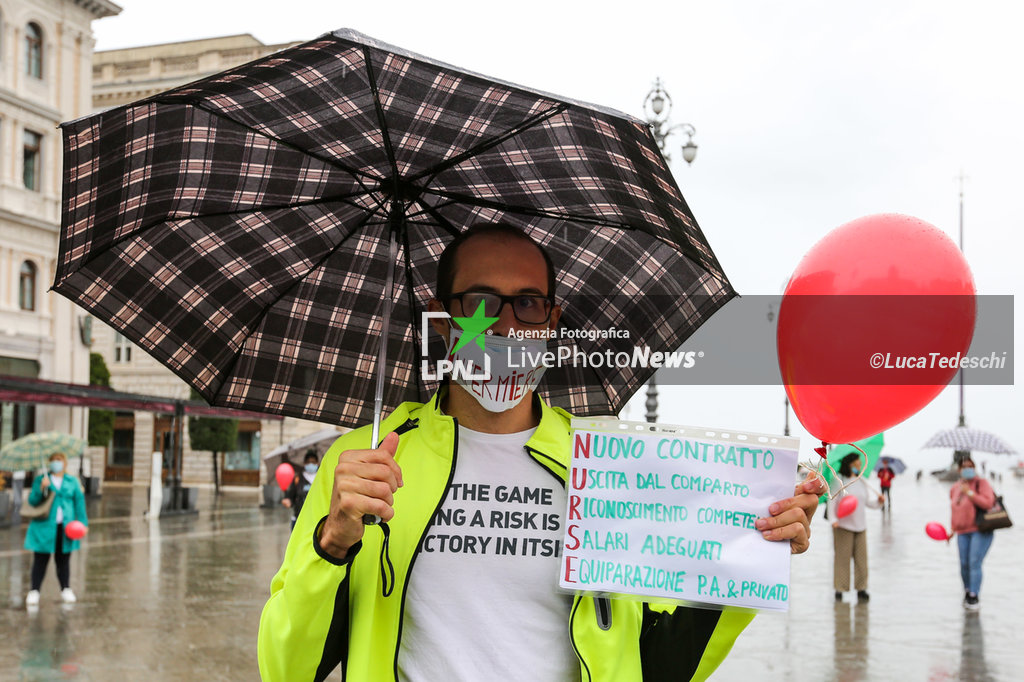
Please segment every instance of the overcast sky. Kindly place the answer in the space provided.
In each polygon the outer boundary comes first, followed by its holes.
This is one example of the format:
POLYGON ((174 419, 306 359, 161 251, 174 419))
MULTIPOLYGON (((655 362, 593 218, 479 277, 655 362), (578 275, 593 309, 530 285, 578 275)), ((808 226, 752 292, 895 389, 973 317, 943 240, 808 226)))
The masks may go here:
MULTIPOLYGON (((656 75, 662 78, 676 105, 672 120, 695 125, 699 156, 689 168, 676 152, 672 167, 683 192, 736 289, 742 294, 779 294, 802 255, 831 229, 868 213, 897 212, 919 217, 957 237, 957 175, 965 173, 965 251, 981 294, 1019 294, 1024 282, 1020 267, 1024 141, 1024 90, 1021 86, 1024 44, 1018 37, 1024 11, 1019 3, 962 1, 825 3, 810 0, 767 3, 754 0, 658 3, 524 2, 494 4, 477 2, 248 2, 120 0, 122 15, 94 22, 97 51, 249 32, 266 44, 308 39, 343 26, 466 69, 637 115, 656 75)), ((781 433, 782 388, 669 388, 662 390, 661 421, 781 433)), ((927 469, 948 463, 949 451, 919 451, 935 430, 956 425, 956 389, 948 389, 919 414, 887 433, 888 451, 927 469)), ((967 387, 967 424, 997 433, 1024 451, 1024 396, 1016 387, 967 387)), ((798 428, 804 454, 810 452, 811 438, 798 428)), ((636 403, 629 414, 640 419, 644 409, 636 403)))

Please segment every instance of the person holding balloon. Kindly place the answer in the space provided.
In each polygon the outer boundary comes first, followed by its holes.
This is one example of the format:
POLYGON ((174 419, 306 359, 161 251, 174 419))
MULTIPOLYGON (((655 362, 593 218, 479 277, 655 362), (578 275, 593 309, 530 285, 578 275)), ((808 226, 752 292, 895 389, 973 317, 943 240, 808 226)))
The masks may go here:
POLYGON ((950 490, 952 531, 956 534, 960 560, 961 576, 965 592, 964 607, 973 611, 979 608, 979 595, 982 578, 982 563, 991 545, 993 538, 993 532, 979 532, 976 523, 977 509, 988 510, 995 504, 995 494, 990 484, 983 477, 977 476, 975 464, 970 457, 964 457, 959 464, 960 477, 950 490))
POLYGON ((49 496, 54 495, 49 514, 44 517, 33 519, 28 526, 24 547, 34 553, 31 575, 31 589, 26 597, 25 604, 30 609, 38 606, 40 599, 40 588, 52 553, 55 559, 57 577, 61 588, 61 600, 66 603, 72 603, 78 600, 70 586, 70 553, 79 548, 79 540, 86 534, 88 521, 83 491, 77 479, 66 472, 68 458, 62 453, 58 452, 49 456, 47 473, 35 478, 28 500, 29 505, 37 506, 44 503, 49 496))
POLYGON ((294 528, 299 513, 308 494, 318 469, 319 459, 315 450, 309 449, 304 456, 304 465, 301 473, 295 474, 284 494, 282 505, 292 510, 291 527, 294 528))
POLYGON ((860 453, 853 452, 841 459, 839 471, 841 484, 845 487, 844 494, 829 501, 828 514, 833 519, 834 553, 834 579, 835 599, 840 602, 843 592, 850 589, 850 562, 854 563, 854 585, 859 601, 866 601, 870 598, 867 591, 868 579, 868 561, 866 537, 866 519, 865 506, 875 509, 881 508, 884 501, 883 496, 871 490, 860 476, 862 464, 860 453))

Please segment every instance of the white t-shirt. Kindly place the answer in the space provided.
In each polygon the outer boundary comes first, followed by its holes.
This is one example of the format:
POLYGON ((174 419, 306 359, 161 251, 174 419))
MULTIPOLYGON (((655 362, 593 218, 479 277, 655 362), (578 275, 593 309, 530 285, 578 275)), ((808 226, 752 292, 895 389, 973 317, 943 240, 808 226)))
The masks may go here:
POLYGON ((454 480, 443 505, 434 519, 413 566, 406 598, 398 665, 401 682, 478 682, 482 680, 527 680, 531 682, 564 682, 579 679, 579 664, 572 649, 567 626, 573 597, 557 588, 566 492, 557 479, 530 457, 523 447, 534 430, 510 434, 485 434, 460 427, 454 480))

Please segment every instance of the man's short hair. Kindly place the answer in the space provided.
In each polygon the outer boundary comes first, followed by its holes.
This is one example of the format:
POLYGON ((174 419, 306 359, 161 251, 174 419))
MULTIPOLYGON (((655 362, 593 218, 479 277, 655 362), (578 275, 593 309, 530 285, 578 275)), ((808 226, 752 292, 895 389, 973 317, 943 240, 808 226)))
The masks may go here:
POLYGON ((452 289, 455 276, 456 260, 457 251, 463 243, 474 236, 483 235, 500 235, 523 240, 536 247, 545 261, 548 277, 548 288, 547 295, 553 297, 555 293, 555 271, 553 263, 545 249, 526 233, 517 227, 503 223, 476 223, 468 228, 453 239, 443 251, 438 264, 436 290, 437 297, 442 303, 446 303, 453 293, 452 289))

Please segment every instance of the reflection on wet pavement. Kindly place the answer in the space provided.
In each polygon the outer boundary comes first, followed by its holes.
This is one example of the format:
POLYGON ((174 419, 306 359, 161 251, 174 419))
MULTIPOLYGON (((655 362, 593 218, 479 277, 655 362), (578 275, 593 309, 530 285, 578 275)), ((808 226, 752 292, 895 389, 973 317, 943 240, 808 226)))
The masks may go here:
MULTIPOLYGON (((200 490, 200 514, 165 518, 152 524, 144 520, 145 488, 107 485, 102 498, 89 501, 91 532, 71 562, 71 584, 80 601, 62 606, 52 564, 43 585, 40 607, 32 614, 23 607, 32 556, 21 549, 25 529, 0 529, 0 630, 0 680, 257 680, 256 639, 259 615, 288 540, 289 520, 287 509, 260 509, 256 491, 225 493, 215 500, 211 491, 200 490)), ((894 511, 869 515, 870 603, 856 603, 852 592, 837 604, 832 592, 832 544, 828 522, 817 515, 812 525, 812 550, 792 560, 792 602, 789 614, 760 614, 742 636, 713 680, 744 682, 768 680, 853 682, 863 680, 999 682, 1024 679, 1024 646, 1019 645, 1024 587, 1018 576, 1024 561, 1024 525, 1000 531, 986 560, 981 612, 964 613, 955 546, 928 540, 922 528, 930 520, 948 523, 947 487, 935 481, 899 477, 893 488, 894 511)), ((1024 481, 1008 480, 997 486, 1009 510, 1024 509, 1024 481)))

